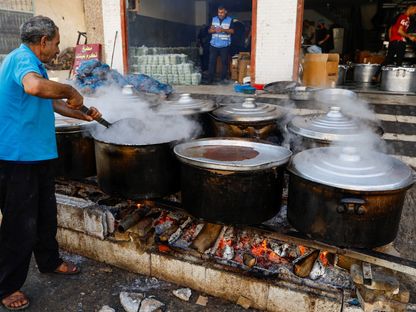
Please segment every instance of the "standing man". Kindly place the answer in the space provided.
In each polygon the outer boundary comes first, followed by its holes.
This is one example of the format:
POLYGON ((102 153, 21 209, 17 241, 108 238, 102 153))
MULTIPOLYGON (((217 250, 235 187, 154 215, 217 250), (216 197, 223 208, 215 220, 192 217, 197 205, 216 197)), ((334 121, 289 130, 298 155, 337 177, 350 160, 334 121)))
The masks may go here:
POLYGON ((325 22, 324 20, 319 20, 318 22, 317 29, 315 34, 316 38, 316 44, 321 48, 322 52, 323 53, 327 53, 332 49, 333 45, 333 37, 331 31, 326 27, 325 22))
POLYGON ((231 41, 231 37, 234 33, 233 25, 231 17, 227 16, 227 11, 224 6, 219 6, 217 16, 213 17, 211 26, 208 32, 213 35, 210 44, 209 69, 209 77, 208 82, 211 83, 213 82, 216 70, 216 66, 217 56, 220 55, 221 59, 222 67, 221 78, 221 82, 224 82, 227 77, 228 69, 228 61, 230 49, 231 41))
POLYGON ((63 261, 59 256, 58 244, 55 237, 57 229, 57 213, 54 183, 54 161, 57 157, 57 151, 54 122, 54 111, 65 116, 91 121, 100 117, 100 113, 95 109, 91 109, 88 116, 78 110, 83 104, 83 97, 70 85, 50 81, 43 63, 51 61, 59 52, 59 30, 51 19, 41 16, 35 16, 24 23, 20 29, 22 45, 6 57, 0 68, 0 207, 3 219, 0 228, 0 299, 3 306, 10 310, 20 310, 29 306, 29 298, 20 290, 26 279, 33 251, 39 269, 41 273, 75 274, 80 270, 72 263, 63 261))
POLYGON ((397 66, 401 66, 404 58, 406 46, 406 38, 416 43, 416 37, 407 33, 407 31, 410 25, 410 16, 416 14, 416 5, 412 5, 407 8, 405 12, 399 16, 394 24, 390 29, 389 38, 389 44, 388 51, 385 62, 383 64, 387 65, 396 64, 397 66))

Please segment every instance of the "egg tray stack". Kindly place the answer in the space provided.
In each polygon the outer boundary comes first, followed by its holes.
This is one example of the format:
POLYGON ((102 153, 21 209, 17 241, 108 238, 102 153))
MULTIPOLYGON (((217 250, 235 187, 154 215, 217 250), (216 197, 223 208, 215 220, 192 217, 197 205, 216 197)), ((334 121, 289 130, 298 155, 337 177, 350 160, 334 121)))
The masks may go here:
POLYGON ((201 81, 201 74, 196 69, 193 62, 189 60, 189 56, 182 53, 167 53, 165 52, 178 51, 179 48, 150 48, 142 47, 129 51, 135 54, 130 56, 130 69, 132 73, 138 73, 145 74, 161 82, 176 85, 199 85, 201 81))

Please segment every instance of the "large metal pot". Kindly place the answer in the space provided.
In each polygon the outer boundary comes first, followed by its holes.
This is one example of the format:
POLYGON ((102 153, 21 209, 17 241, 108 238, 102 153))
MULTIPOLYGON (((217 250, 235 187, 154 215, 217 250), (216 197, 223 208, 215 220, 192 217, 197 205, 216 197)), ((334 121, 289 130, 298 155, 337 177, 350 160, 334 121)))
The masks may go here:
POLYGON ((56 116, 55 121, 55 125, 58 151, 57 176, 72 179, 80 179, 96 175, 95 155, 94 150, 94 142, 90 135, 89 130, 91 126, 89 122, 61 116, 56 116))
POLYGON ((382 73, 380 89, 385 91, 402 92, 416 92, 416 68, 410 67, 402 67, 382 66, 382 73))
POLYGON ((357 93, 346 89, 334 88, 327 89, 323 89, 316 91, 314 95, 314 99, 321 104, 327 105, 328 107, 333 106, 337 106, 341 103, 345 103, 347 106, 349 103, 353 103, 357 101, 358 97, 357 93))
POLYGON ((256 224, 264 222, 278 213, 280 209, 283 184, 283 174, 285 165, 289 160, 291 153, 288 149, 274 145, 255 142, 251 140, 217 138, 219 139, 203 139, 180 144, 175 147, 174 152, 181 162, 181 187, 183 207, 193 215, 210 221, 234 224, 256 224))
POLYGON ((288 220, 298 230, 317 240, 332 244, 346 247, 371 248, 387 244, 395 239, 400 221, 401 213, 406 191, 414 183, 412 171, 409 167, 400 161, 390 156, 375 152, 359 153, 355 148, 335 148, 331 147, 306 150, 294 156, 288 169, 290 173, 289 184, 288 209, 288 220))
POLYGON ((164 115, 177 115, 184 116, 197 122, 202 127, 202 132, 198 137, 208 137, 213 135, 213 132, 210 121, 209 112, 212 112, 216 107, 214 102, 210 100, 204 100, 196 99, 192 98, 190 94, 186 93, 180 95, 178 99, 166 101, 159 107, 158 112, 164 115))
POLYGON ((282 139, 281 129, 279 123, 284 117, 286 112, 280 107, 275 105, 260 103, 256 103, 255 98, 246 98, 244 102, 239 104, 227 105, 220 108, 211 113, 212 120, 215 136, 220 137, 235 137, 250 138, 269 141, 273 143, 280 143, 282 139))
POLYGON ((369 83, 373 82, 373 77, 375 77, 378 73, 382 65, 378 64, 355 64, 353 65, 354 71, 354 82, 365 83, 369 83))
POLYGON ((332 106, 326 114, 315 114, 303 116, 295 116, 287 125, 287 130, 293 135, 290 140, 291 150, 296 153, 308 149, 318 147, 325 147, 334 143, 345 142, 354 142, 360 139, 364 131, 369 129, 375 133, 381 136, 383 132, 382 128, 375 123, 363 120, 359 121, 343 114, 340 107, 332 106))
POLYGON ((115 196, 120 196, 125 198, 134 199, 159 198, 179 191, 179 164, 172 151, 173 142, 149 145, 124 145, 105 142, 95 139, 95 151, 97 166, 97 173, 98 183, 101 189, 106 193, 115 196))

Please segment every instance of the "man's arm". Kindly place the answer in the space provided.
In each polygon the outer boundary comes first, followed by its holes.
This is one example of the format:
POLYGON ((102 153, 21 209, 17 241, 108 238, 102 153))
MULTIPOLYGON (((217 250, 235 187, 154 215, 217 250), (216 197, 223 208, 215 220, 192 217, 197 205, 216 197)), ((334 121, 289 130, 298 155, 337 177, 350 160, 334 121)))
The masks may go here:
POLYGON ((88 115, 83 113, 79 110, 76 110, 69 108, 66 102, 62 100, 54 100, 53 103, 53 107, 55 112, 63 116, 74 118, 82 120, 91 121, 95 120, 101 117, 101 113, 95 108, 90 106, 90 110, 88 115))
POLYGON ((36 73, 30 72, 23 77, 22 82, 24 89, 25 93, 35 96, 43 98, 54 99, 67 99, 66 105, 73 109, 79 109, 83 104, 83 98, 72 86, 48 80, 36 73))
POLYGON ((403 37, 410 39, 412 41, 416 41, 416 37, 412 35, 410 35, 404 31, 403 26, 400 26, 398 30, 398 34, 403 37))

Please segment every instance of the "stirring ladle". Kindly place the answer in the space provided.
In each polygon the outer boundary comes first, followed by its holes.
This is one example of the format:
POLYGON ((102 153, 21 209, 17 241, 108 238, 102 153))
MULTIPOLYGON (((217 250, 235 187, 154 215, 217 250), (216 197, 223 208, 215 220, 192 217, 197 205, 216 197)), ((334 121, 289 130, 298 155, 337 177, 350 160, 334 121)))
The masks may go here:
MULTIPOLYGON (((95 120, 102 125, 107 128, 109 128, 112 124, 108 122, 108 121, 101 117, 98 119, 95 120)), ((79 110, 85 114, 89 115, 88 114, 90 110, 89 108, 83 105, 82 105, 80 109, 79 110)))

